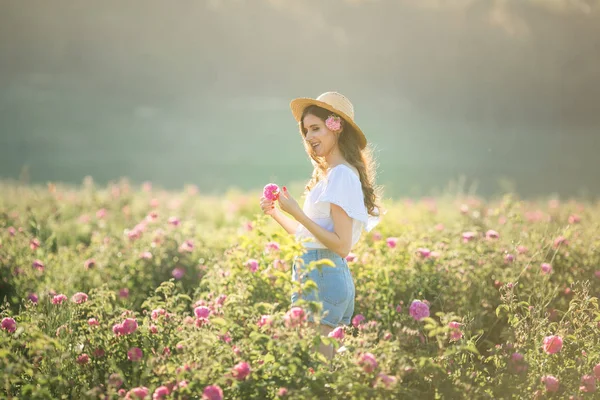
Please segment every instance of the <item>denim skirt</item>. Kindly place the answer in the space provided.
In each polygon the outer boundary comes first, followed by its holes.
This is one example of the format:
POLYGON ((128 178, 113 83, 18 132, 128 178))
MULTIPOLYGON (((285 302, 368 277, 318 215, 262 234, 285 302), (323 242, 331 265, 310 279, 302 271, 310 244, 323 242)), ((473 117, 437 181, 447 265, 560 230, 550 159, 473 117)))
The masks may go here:
MULTIPOLYGON (((301 298, 307 301, 314 301, 322 303, 321 323, 334 328, 342 324, 350 325, 354 311, 355 293, 355 285, 346 259, 328 249, 306 249, 302 255, 295 257, 292 268, 292 279, 303 283, 310 279, 316 283, 318 289, 301 293, 293 292, 291 298, 292 305, 301 298), (336 267, 322 265, 320 270, 316 267, 308 272, 309 263, 321 259, 330 259, 336 267)), ((309 313, 307 320, 314 322, 311 314, 309 313)))

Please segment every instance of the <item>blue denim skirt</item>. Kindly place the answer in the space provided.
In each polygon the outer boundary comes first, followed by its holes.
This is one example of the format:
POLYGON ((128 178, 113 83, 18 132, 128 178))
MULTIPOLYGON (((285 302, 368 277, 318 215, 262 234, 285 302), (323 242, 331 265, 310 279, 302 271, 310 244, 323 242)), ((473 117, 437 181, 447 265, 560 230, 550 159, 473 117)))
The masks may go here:
MULTIPOLYGON (((350 325, 354 311, 355 293, 355 285, 346 260, 329 249, 306 249, 302 255, 295 257, 292 268, 292 280, 299 280, 303 283, 310 279, 316 283, 318 290, 313 290, 301 293, 293 292, 291 298, 292 305, 301 298, 307 301, 314 301, 322 303, 321 323, 334 328, 342 324, 350 325), (309 263, 321 259, 329 259, 337 266, 333 267, 322 265, 320 271, 316 267, 308 272, 309 263)), ((309 314, 307 320, 314 322, 313 316, 309 314)))

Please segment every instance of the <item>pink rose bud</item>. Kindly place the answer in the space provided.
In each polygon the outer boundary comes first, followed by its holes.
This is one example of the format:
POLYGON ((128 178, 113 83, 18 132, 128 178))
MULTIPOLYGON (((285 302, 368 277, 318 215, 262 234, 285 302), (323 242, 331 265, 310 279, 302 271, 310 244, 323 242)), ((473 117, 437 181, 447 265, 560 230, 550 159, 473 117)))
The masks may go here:
POLYGON ((335 329, 331 331, 328 335, 328 337, 331 337, 340 340, 344 338, 344 331, 342 327, 336 327, 335 329))
POLYGON ((365 317, 361 314, 357 314, 352 320, 352 325, 356 328, 357 328, 365 321, 365 317))
POLYGON ((552 268, 551 264, 547 263, 542 263, 540 269, 541 267, 541 272, 544 274, 549 274, 552 272, 552 268))
POLYGON ((99 324, 99 323, 96 318, 89 318, 88 321, 88 325, 91 326, 98 326, 99 324))
POLYGON ((498 239, 499 237, 499 233, 497 231, 493 230, 488 230, 486 233, 486 238, 489 239, 498 239))

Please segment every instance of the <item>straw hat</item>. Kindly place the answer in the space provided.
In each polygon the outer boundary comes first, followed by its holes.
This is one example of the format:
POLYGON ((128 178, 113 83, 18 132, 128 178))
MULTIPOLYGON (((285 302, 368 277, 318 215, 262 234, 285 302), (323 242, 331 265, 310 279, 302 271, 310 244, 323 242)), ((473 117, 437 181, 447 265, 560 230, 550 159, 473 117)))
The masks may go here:
POLYGON ((302 115, 306 107, 314 105, 324 108, 338 115, 342 118, 354 128, 358 135, 359 143, 361 150, 365 148, 367 143, 366 137, 358 125, 354 121, 354 107, 348 98, 337 92, 325 92, 315 99, 309 98, 297 98, 291 101, 290 105, 294 118, 299 122, 301 121, 302 115))

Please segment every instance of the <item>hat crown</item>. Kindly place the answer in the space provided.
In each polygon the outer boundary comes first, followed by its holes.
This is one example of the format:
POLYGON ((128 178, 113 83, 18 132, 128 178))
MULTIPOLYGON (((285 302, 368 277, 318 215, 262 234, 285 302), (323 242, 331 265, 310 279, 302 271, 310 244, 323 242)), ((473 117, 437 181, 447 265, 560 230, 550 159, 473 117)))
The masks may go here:
POLYGON ((328 104, 337 110, 345 114, 354 121, 354 108, 352 104, 347 97, 337 92, 325 92, 315 99, 322 102, 328 104))

